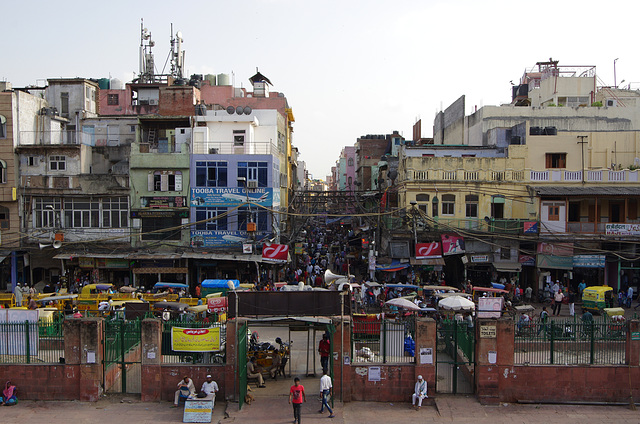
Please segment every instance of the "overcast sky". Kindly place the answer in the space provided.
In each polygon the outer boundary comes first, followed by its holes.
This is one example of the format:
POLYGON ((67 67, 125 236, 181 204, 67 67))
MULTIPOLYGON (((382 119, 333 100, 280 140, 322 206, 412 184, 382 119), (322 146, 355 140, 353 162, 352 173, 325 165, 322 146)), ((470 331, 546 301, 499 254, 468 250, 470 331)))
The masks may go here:
POLYGON ((257 68, 274 83, 273 90, 285 93, 296 117, 294 141, 314 178, 325 178, 344 145, 353 145, 357 137, 367 134, 385 134, 397 130, 410 140, 415 119, 422 118, 423 136, 431 137, 434 114, 465 93, 468 114, 475 106, 509 103, 511 82, 517 83, 526 68, 552 57, 563 65, 595 65, 602 83, 613 86, 613 62, 617 57, 617 84, 640 81, 637 26, 635 22, 640 8, 638 1, 552 1, 522 2, 510 0, 388 1, 350 1, 268 0, 176 2, 103 1, 97 2, 65 1, 5 1, 1 7, 0 44, 3 48, 0 64, 0 78, 22 87, 46 78, 63 77, 101 78, 110 76, 129 82, 138 71, 138 52, 141 17, 155 40, 156 65, 161 71, 169 50, 170 23, 183 34, 187 74, 234 73, 236 86, 249 87, 248 79, 257 68))

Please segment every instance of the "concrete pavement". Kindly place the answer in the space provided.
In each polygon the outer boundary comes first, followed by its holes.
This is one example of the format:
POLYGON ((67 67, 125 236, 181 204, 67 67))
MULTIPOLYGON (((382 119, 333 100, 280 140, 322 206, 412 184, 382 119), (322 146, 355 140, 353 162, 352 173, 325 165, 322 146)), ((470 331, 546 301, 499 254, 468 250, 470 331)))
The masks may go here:
MULTIPOLYGON (((397 403, 351 402, 344 405, 336 403, 335 408, 336 419, 329 419, 326 412, 322 415, 317 412, 320 405, 318 394, 309 394, 302 410, 302 422, 309 423, 353 424, 428 423, 471 423, 476 424, 549 423, 640 423, 640 411, 633 411, 627 406, 535 405, 502 404, 498 406, 481 406, 473 396, 446 396, 438 395, 432 405, 425 406, 419 411, 412 410, 409 403, 397 403)), ((130 397, 110 397, 95 403, 81 402, 51 402, 21 401, 16 407, 0 407, 0 423, 27 423, 31 424, 50 423, 78 424, 85 423, 115 424, 142 423, 182 423, 182 408, 174 409, 169 402, 145 403, 130 397)), ((253 403, 237 412, 237 404, 217 402, 212 423, 232 424, 249 423, 289 423, 293 420, 291 407, 287 401, 287 395, 259 394, 253 403), (229 417, 225 419, 225 406, 229 417)))

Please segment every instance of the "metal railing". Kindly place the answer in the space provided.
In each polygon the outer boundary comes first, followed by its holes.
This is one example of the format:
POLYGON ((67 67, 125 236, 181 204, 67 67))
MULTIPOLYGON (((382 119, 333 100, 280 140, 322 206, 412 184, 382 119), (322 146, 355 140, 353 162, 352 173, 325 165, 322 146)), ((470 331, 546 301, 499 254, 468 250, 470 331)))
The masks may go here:
POLYGON ((193 322, 167 321, 163 323, 161 347, 162 357, 162 363, 169 364, 226 364, 226 359, 225 349, 226 341, 226 323, 191 321, 193 322), (208 352, 180 352, 172 350, 172 327, 189 328, 220 328, 220 350, 208 352))
POLYGON ((112 364, 124 361, 124 356, 131 350, 140 344, 141 340, 141 320, 124 321, 120 320, 114 320, 112 321, 105 321, 105 336, 104 341, 105 351, 105 368, 112 364))
POLYGON ((603 317, 590 323, 569 319, 551 320, 545 323, 538 321, 515 324, 514 363, 520 365, 583 365, 587 364, 610 365, 626 364, 626 345, 628 324, 624 322, 619 322, 603 317))
POLYGON ((55 319, 50 322, 39 321, 35 322, 0 322, 0 363, 7 364, 47 364, 64 363, 64 336, 62 320, 55 319))
POLYGON ((364 320, 353 320, 351 332, 351 354, 353 363, 415 363, 415 317, 409 317, 399 320, 385 319, 368 321, 364 320))
POLYGON ((454 320, 443 320, 440 325, 439 329, 439 333, 444 343, 444 351, 452 358, 458 360, 460 352, 465 357, 467 363, 474 362, 475 342, 474 327, 469 325, 465 322, 454 320))

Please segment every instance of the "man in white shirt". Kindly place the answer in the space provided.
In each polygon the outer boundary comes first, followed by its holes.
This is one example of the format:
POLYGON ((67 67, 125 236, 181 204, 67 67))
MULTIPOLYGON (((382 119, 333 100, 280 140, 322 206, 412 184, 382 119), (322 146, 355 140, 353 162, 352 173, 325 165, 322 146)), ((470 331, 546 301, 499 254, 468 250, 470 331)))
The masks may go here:
POLYGON ((418 380, 415 385, 414 392, 412 396, 412 405, 418 410, 420 409, 422 402, 423 398, 428 398, 427 393, 427 384, 420 374, 418 380), (417 400, 417 406, 415 405, 417 400))
POLYGON ((175 392, 174 403, 173 407, 177 407, 181 393, 185 394, 189 397, 194 397, 196 392, 193 380, 186 376, 177 384, 178 390, 175 392))
POLYGON ((330 412, 329 418, 333 418, 335 417, 332 410, 329 405, 328 401, 331 395, 332 389, 332 384, 331 377, 327 373, 327 371, 323 371, 323 375, 320 380, 320 393, 322 401, 321 409, 317 412, 323 413, 325 407, 330 412))
POLYGON ((206 381, 204 382, 202 386, 201 391, 205 393, 207 396, 212 395, 212 400, 213 406, 215 403, 215 398, 216 394, 219 390, 217 383, 213 380, 211 375, 207 375, 206 377, 206 381))

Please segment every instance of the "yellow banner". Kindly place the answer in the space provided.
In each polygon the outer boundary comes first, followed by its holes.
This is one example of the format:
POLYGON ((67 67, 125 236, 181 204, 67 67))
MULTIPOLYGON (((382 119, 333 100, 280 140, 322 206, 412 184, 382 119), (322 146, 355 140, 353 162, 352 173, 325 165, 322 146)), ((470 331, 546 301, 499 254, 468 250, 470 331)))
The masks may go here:
POLYGON ((172 350, 186 352, 203 352, 216 351, 220 350, 220 327, 210 328, 186 328, 172 327, 172 350))

